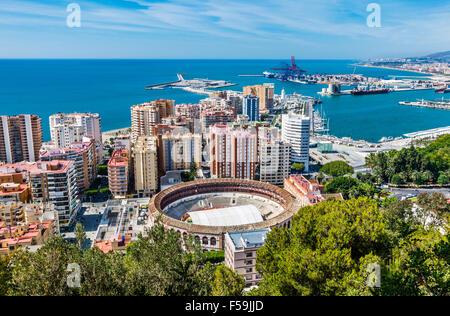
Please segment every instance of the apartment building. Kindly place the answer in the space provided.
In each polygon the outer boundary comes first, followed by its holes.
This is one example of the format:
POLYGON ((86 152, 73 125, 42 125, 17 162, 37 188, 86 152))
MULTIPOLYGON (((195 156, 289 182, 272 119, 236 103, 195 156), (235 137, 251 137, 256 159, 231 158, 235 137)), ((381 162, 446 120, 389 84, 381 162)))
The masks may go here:
POLYGON ((98 113, 72 113, 70 114, 58 113, 49 117, 50 131, 52 145, 56 148, 68 148, 74 143, 79 143, 83 142, 83 137, 90 137, 94 139, 96 150, 97 164, 102 163, 103 161, 103 151, 102 136, 101 119, 98 113))
POLYGON ((309 171, 309 145, 310 133, 311 121, 309 117, 302 115, 298 114, 292 113, 282 115, 282 140, 291 144, 291 163, 297 162, 298 163, 303 163, 305 167, 305 171, 309 171))
POLYGON ((263 279, 256 269, 256 254, 258 249, 264 246, 267 234, 271 230, 267 229, 259 229, 257 230, 252 230, 231 232, 225 233, 225 265, 244 277, 246 283, 246 287, 255 286, 263 279))
POLYGON ((44 222, 40 222, 23 225, 8 225, 4 222, 0 222, 0 256, 6 256, 18 248, 25 247, 29 248, 35 246, 43 245, 54 232, 53 228, 54 221, 48 221, 44 222))
POLYGON ((158 124, 162 122, 162 119, 173 115, 174 111, 174 100, 159 99, 154 101, 141 104, 135 105, 131 107, 132 133, 131 139, 133 143, 136 141, 139 136, 153 136, 153 127, 158 124))
POLYGON ((0 222, 6 223, 6 225, 10 225, 29 224, 35 222, 41 222, 50 220, 55 221, 55 232, 58 231, 57 227, 58 217, 52 204, 36 203, 26 203, 11 201, 6 202, 0 202, 0 222))
POLYGON ((76 170, 78 187, 81 192, 89 188, 96 178, 97 176, 96 144, 94 139, 89 137, 83 137, 82 142, 73 143, 67 147, 63 148, 54 148, 41 150, 40 157, 40 161, 65 160, 69 160, 73 161, 76 170))
POLYGON ((39 159, 39 151, 42 145, 42 130, 40 117, 33 115, 20 115, 16 116, 0 116, 0 162, 13 163, 25 161, 34 162, 39 159))
POLYGON ((260 100, 259 97, 254 96, 250 95, 245 95, 243 98, 243 103, 242 107, 243 111, 243 115, 247 116, 250 122, 260 121, 259 120, 259 116, 260 108, 259 104, 260 100))
POLYGON ((137 140, 134 149, 134 161, 135 183, 135 189, 139 197, 148 197, 156 193, 159 187, 158 157, 157 140, 157 136, 140 136, 137 140))
POLYGON ((175 107, 175 116, 180 117, 182 117, 192 119, 200 119, 201 107, 199 104, 177 104, 175 107))
POLYGON ((227 109, 223 109, 219 110, 215 109, 204 110, 201 114, 201 120, 202 130, 203 134, 208 132, 211 125, 218 124, 224 124, 235 121, 235 113, 233 109, 231 108, 225 108, 227 109))
POLYGON ((192 164, 194 164, 196 168, 201 168, 202 156, 202 135, 198 134, 176 134, 166 133, 166 134, 158 136, 159 162, 159 168, 164 174, 168 171, 175 170, 183 170, 190 169, 192 164))
POLYGON ((262 85, 247 86, 243 88, 243 94, 245 95, 249 95, 254 96, 259 98, 259 109, 261 112, 266 111, 272 108, 274 103, 274 85, 270 83, 266 83, 262 85))
POLYGON ((258 141, 259 163, 259 169, 260 181, 269 183, 274 185, 281 186, 284 184, 284 179, 289 178, 291 167, 290 160, 291 144, 281 140, 280 129, 273 127, 260 127, 258 130, 258 141))
POLYGON ((257 138, 255 134, 245 130, 234 130, 226 125, 212 125, 209 137, 211 174, 215 177, 220 178, 228 178, 255 179, 256 167, 258 163, 257 150, 257 138))
POLYGON ((131 159, 130 155, 130 151, 125 148, 114 151, 111 158, 108 163, 108 173, 109 189, 115 198, 125 198, 130 188, 130 181, 132 169, 131 159))
POLYGON ((40 161, 32 163, 23 163, 0 165, 0 177, 4 175, 10 175, 18 179, 18 175, 22 176, 22 181, 30 187, 31 193, 32 201, 36 203, 49 203, 53 204, 58 214, 58 218, 60 227, 67 227, 72 224, 81 206, 79 198, 79 191, 75 166, 73 161, 64 161, 55 160, 46 162, 40 161))

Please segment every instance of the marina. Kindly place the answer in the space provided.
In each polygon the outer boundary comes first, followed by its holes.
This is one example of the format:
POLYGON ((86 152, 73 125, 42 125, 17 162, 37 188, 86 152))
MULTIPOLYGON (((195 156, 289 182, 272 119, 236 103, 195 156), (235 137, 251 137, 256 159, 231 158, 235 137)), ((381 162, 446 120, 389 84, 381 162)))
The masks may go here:
POLYGON ((171 82, 157 84, 146 86, 146 90, 153 90, 157 89, 160 90, 168 87, 173 88, 180 88, 186 91, 199 94, 204 94, 208 95, 214 92, 206 89, 214 89, 228 87, 236 85, 236 84, 223 80, 214 80, 198 78, 193 79, 189 80, 184 79, 183 74, 176 74, 179 80, 171 82))

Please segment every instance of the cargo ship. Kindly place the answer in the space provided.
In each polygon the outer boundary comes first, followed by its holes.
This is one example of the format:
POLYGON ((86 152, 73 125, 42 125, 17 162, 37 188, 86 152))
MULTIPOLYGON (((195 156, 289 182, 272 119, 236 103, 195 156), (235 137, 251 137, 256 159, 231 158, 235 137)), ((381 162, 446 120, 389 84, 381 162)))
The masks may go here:
POLYGON ((388 88, 384 88, 364 89, 358 87, 358 88, 353 89, 351 92, 352 95, 367 95, 380 94, 384 94, 389 93, 390 90, 388 88))
POLYGON ((450 93, 450 88, 446 85, 439 87, 435 89, 435 93, 450 93))
POLYGON ((274 78, 275 76, 275 74, 270 72, 264 71, 266 72, 263 72, 264 77, 267 78, 274 78))

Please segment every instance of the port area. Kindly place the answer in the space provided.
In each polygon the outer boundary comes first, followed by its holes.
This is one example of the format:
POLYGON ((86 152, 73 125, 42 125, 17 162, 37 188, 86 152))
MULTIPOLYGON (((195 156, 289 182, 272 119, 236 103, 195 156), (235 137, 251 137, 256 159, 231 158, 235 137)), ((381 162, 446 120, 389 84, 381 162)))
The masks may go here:
POLYGON ((450 126, 404 134, 403 137, 391 138, 384 138, 377 143, 372 143, 362 140, 354 140, 348 137, 344 137, 340 138, 332 135, 327 135, 313 134, 310 139, 310 157, 317 162, 320 162, 322 165, 335 160, 341 160, 346 162, 354 168, 355 172, 367 172, 368 170, 365 166, 365 158, 371 153, 380 152, 384 152, 392 150, 400 150, 409 146, 414 142, 420 140, 432 140, 442 135, 450 133, 450 126), (326 152, 319 150, 318 144, 329 144, 330 151, 326 152))
POLYGON ((359 85, 351 89, 346 90, 342 90, 342 84, 337 82, 328 84, 328 88, 324 88, 317 93, 322 96, 330 96, 353 95, 357 96, 364 95, 385 94, 393 92, 419 91, 422 90, 436 90, 435 82, 418 80, 406 79, 401 80, 384 80, 368 81, 371 83, 364 85, 359 85))
POLYGON ((423 100, 411 101, 413 102, 405 101, 400 101, 399 103, 400 105, 404 105, 429 108, 439 109, 450 110, 450 100, 445 99, 433 101, 429 100, 427 100, 421 99, 423 100))
POLYGON ((182 89, 189 92, 208 95, 209 95, 215 92, 207 89, 215 89, 233 86, 237 85, 228 81, 220 80, 214 80, 197 78, 189 80, 184 79, 183 74, 176 74, 179 80, 171 82, 165 83, 156 84, 147 86, 146 90, 162 89, 167 88, 177 88, 182 89))

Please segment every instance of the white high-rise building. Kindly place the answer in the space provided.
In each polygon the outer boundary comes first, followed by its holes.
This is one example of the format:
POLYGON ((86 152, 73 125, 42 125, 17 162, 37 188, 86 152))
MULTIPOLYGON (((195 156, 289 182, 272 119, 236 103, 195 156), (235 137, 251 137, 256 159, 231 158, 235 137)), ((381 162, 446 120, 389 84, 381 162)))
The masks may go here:
POLYGON ((280 129, 273 127, 259 127, 258 134, 260 173, 260 181, 279 186, 283 185, 285 179, 290 176, 290 155, 291 147, 290 143, 281 140, 280 129))
POLYGON ((97 163, 101 163, 103 160, 103 153, 101 121, 99 114, 93 113, 77 113, 67 114, 59 113, 50 116, 49 120, 52 145, 58 148, 65 148, 69 147, 74 143, 79 143, 83 141, 83 137, 91 137, 95 140, 96 146, 96 151, 97 163))
POLYGON ((303 163, 305 167, 305 171, 309 171, 309 147, 310 131, 311 121, 309 117, 298 114, 291 113, 287 114, 282 114, 282 140, 291 143, 291 162, 303 163))

